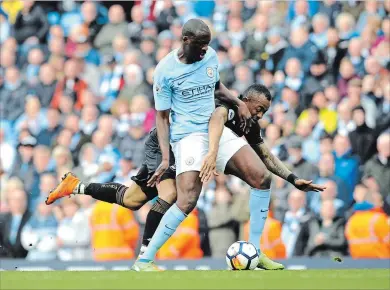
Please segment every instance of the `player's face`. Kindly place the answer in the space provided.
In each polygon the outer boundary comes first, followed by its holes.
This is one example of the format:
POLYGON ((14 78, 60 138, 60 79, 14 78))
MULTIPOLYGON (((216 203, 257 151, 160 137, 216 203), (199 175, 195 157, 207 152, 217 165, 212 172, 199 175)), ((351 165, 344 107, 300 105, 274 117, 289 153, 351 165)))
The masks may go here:
POLYGON ((256 121, 260 120, 268 110, 270 106, 270 101, 268 100, 264 97, 261 97, 253 99, 246 103, 251 114, 253 119, 256 121))
POLYGON ((203 59, 206 53, 211 39, 210 34, 206 34, 198 35, 192 38, 187 38, 183 39, 184 41, 184 51, 186 55, 188 60, 191 62, 195 62, 199 61, 203 59))

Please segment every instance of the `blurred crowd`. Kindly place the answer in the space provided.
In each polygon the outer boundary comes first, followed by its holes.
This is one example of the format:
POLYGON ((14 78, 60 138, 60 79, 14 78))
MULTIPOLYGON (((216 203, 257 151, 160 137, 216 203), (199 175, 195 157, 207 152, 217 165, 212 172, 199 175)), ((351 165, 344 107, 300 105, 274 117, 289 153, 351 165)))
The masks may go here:
MULTIPOLYGON (((144 142, 155 123, 152 88, 154 70, 157 63, 172 50, 180 46, 181 27, 189 18, 200 17, 209 24, 213 35, 210 46, 217 51, 221 81, 238 95, 255 82, 265 84, 273 94, 272 106, 261 122, 265 142, 299 177, 326 185, 326 190, 321 193, 299 191, 282 179, 275 177, 272 187, 271 211, 261 240, 262 250, 272 258, 286 258, 296 256, 335 256, 350 255, 357 258, 390 258, 390 252, 390 77, 390 1, 259 1, 145 1, 110 3, 99 1, 76 1, 44 2, 5 0, 0 4, 0 230, 0 257, 40 260, 115 260, 135 257, 147 215, 153 201, 135 212, 81 195, 60 201, 51 206, 44 205, 45 198, 66 172, 72 171, 85 182, 118 182, 129 185, 144 157, 144 142)), ((204 186, 198 206, 158 254, 160 259, 198 258, 204 256, 223 257, 229 245, 239 239, 245 239, 249 230, 248 187, 236 178, 222 175, 204 186)))

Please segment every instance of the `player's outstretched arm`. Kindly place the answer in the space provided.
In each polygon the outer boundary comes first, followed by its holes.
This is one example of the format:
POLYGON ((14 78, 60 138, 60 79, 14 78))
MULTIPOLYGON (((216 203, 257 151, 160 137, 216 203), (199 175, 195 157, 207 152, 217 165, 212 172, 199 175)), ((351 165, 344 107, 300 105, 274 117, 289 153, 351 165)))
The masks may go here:
POLYGON ((164 172, 168 169, 169 165, 170 144, 169 143, 169 118, 170 110, 165 110, 163 111, 157 111, 156 120, 156 125, 158 140, 162 155, 162 162, 156 170, 154 174, 149 180, 147 186, 155 186, 159 181, 164 172))
POLYGON ((214 111, 209 122, 209 150, 208 154, 204 158, 200 173, 200 177, 202 182, 207 182, 211 178, 212 174, 218 175, 216 171, 216 160, 218 153, 219 144, 225 124, 228 118, 228 110, 224 107, 217 107, 214 111))
POLYGON ((299 178, 292 173, 281 160, 276 157, 265 144, 266 143, 262 142, 257 145, 253 146, 252 147, 259 156, 269 171, 287 181, 294 185, 298 189, 304 191, 322 191, 326 188, 320 185, 314 184, 310 181, 305 180, 299 178))
POLYGON ((242 101, 236 96, 220 82, 217 82, 216 87, 217 92, 216 90, 215 96, 222 101, 228 104, 239 107, 238 108, 238 114, 241 121, 241 128, 244 132, 248 132, 250 127, 253 124, 249 121, 253 118, 252 117, 246 104, 242 101))

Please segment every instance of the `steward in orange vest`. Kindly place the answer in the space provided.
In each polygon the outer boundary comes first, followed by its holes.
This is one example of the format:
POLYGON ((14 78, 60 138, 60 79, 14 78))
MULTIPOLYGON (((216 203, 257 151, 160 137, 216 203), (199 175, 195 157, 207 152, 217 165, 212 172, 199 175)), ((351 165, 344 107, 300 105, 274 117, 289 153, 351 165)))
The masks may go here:
POLYGON ((93 208, 90 219, 91 225, 93 258, 97 261, 107 261, 116 260, 131 259, 135 257, 134 250, 136 248, 139 236, 139 225, 135 219, 132 211, 116 204, 107 203, 102 201, 98 201, 93 208))

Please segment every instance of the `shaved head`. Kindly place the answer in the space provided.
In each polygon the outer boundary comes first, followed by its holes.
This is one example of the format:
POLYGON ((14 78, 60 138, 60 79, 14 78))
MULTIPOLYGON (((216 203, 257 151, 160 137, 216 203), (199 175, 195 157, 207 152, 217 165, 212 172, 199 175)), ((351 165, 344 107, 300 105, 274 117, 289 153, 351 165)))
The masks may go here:
POLYGON ((209 28, 207 24, 203 21, 199 19, 191 19, 185 23, 182 30, 182 46, 178 54, 180 60, 185 63, 189 64, 194 63, 203 59, 208 49, 209 44, 211 39, 211 33, 209 28))
POLYGON ((184 25, 182 30, 182 34, 183 38, 185 36, 193 38, 193 37, 211 35, 210 29, 209 28, 207 24, 203 21, 199 19, 189 19, 184 25))

